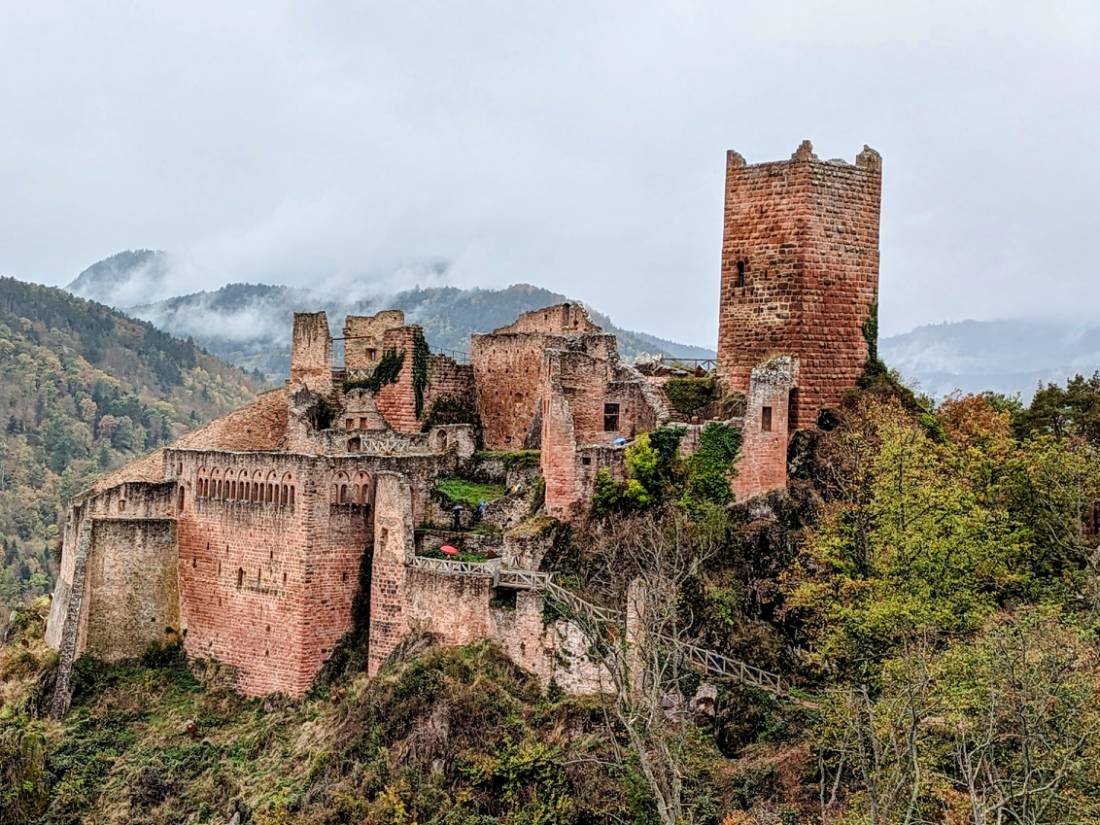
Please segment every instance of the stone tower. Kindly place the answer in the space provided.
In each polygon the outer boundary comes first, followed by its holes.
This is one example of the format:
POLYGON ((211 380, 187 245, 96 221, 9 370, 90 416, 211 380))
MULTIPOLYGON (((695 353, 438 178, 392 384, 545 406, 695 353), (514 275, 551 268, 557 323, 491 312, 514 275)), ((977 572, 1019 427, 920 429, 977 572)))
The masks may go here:
POLYGON ((853 165, 839 160, 820 161, 805 140, 789 160, 750 165, 735 151, 728 152, 722 256, 718 359, 718 376, 730 389, 747 393, 753 368, 777 355, 794 355, 799 365, 797 386, 791 390, 789 430, 814 425, 821 408, 835 407, 861 375, 869 350, 862 327, 877 303, 881 157, 866 145, 853 165))
POLYGON ((327 396, 332 390, 332 341, 325 312, 309 313, 295 312, 293 319, 293 327, 290 372, 290 382, 301 382, 312 391, 327 396))

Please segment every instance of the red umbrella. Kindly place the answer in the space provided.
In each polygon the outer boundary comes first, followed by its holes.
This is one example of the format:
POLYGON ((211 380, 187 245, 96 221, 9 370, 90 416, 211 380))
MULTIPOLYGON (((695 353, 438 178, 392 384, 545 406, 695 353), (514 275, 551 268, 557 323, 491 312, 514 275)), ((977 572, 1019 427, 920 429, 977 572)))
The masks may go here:
POLYGON ((450 556, 457 555, 460 551, 456 548, 450 545, 442 545, 439 550, 444 554, 450 556))

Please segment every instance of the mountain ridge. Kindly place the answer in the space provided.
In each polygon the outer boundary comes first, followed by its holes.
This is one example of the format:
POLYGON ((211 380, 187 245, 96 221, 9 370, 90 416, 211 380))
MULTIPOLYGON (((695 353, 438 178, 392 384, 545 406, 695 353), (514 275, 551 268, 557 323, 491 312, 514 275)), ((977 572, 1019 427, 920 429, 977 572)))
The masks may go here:
POLYGON ((943 398, 957 391, 965 393, 992 391, 1012 395, 1019 394, 1026 402, 1038 387, 1050 383, 1060 383, 1077 374, 1090 375, 1100 367, 1100 326, 1038 319, 969 320, 922 325, 907 332, 882 339, 878 347, 883 360, 922 391, 937 398, 943 398))
MULTIPOLYGON (((270 378, 285 376, 289 366, 289 331, 294 310, 325 309, 333 330, 339 330, 346 314, 372 314, 382 309, 403 309, 409 322, 422 325, 428 344, 436 351, 469 352, 469 336, 510 324, 523 312, 571 300, 568 296, 529 284, 515 284, 502 289, 462 288, 452 286, 416 287, 387 296, 371 297, 345 302, 304 289, 279 285, 232 283, 213 291, 203 291, 130 308, 128 312, 176 335, 193 338, 219 357, 248 369, 258 369, 270 378)), ((683 358, 712 359, 713 350, 617 327, 605 313, 589 308, 593 321, 617 336, 622 357, 629 359, 643 353, 683 358)))

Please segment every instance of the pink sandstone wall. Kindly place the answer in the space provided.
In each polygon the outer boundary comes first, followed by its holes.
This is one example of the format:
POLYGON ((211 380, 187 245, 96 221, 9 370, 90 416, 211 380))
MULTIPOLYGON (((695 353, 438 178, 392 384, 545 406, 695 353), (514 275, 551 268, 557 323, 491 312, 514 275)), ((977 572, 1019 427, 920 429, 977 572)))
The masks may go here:
POLYGON ((379 473, 376 477, 376 510, 371 580, 370 617, 368 648, 368 675, 375 676, 385 661, 409 632, 410 626, 405 604, 407 593, 407 562, 414 553, 414 528, 412 504, 412 492, 407 482, 399 474, 379 473))
POLYGON ((290 376, 290 382, 301 382, 315 392, 325 395, 332 391, 332 343, 325 312, 317 313, 294 313, 290 376))
POLYGON ((778 357, 754 369, 751 374, 742 431, 742 444, 733 485, 735 500, 741 501, 756 495, 785 487, 787 478, 787 450, 791 423, 789 419, 789 396, 799 375, 799 365, 788 357, 778 357))
POLYGON ((789 161, 749 165, 735 152, 728 153, 721 281, 718 373, 731 389, 747 393, 751 369, 776 354, 791 354, 801 361, 800 405, 792 429, 813 426, 821 407, 835 407, 862 372, 868 349, 861 328, 877 298, 881 158, 866 146, 853 165, 838 161, 820 161, 806 141, 789 161))

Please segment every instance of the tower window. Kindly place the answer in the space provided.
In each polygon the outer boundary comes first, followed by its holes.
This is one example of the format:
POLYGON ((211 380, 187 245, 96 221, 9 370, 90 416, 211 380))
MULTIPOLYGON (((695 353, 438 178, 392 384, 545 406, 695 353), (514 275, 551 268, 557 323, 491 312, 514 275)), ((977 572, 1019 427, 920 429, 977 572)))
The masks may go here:
POLYGON ((764 432, 770 432, 772 429, 772 408, 769 406, 763 406, 761 413, 761 430, 764 432))
POLYGON ((744 287, 745 285, 746 262, 743 260, 738 260, 736 265, 737 267, 737 272, 736 287, 744 287))
POLYGON ((616 432, 619 428, 619 419, 620 405, 617 403, 605 403, 604 408, 604 432, 616 432))

